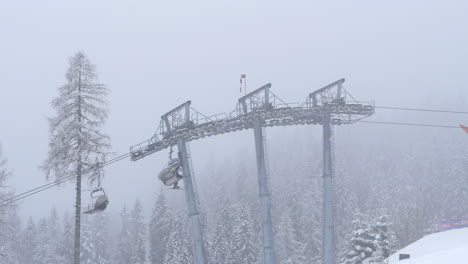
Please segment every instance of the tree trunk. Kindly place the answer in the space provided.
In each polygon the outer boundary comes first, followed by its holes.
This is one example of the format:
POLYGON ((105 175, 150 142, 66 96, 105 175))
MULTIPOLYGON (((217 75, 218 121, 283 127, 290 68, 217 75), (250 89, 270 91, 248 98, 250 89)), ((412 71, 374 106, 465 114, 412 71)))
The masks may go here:
POLYGON ((76 200, 75 207, 76 205, 75 218, 75 233, 74 252, 74 264, 80 264, 80 250, 81 218, 81 162, 79 162, 77 170, 76 191, 76 200))
POLYGON ((82 120, 81 105, 81 68, 80 70, 78 82, 78 89, 79 93, 78 98, 78 116, 79 128, 78 143, 77 148, 78 146, 78 160, 77 171, 76 194, 76 202, 75 207, 76 205, 75 218, 75 234, 74 257, 74 264, 80 264, 80 249, 81 245, 80 241, 81 231, 81 175, 82 170, 81 157, 81 124, 82 120))

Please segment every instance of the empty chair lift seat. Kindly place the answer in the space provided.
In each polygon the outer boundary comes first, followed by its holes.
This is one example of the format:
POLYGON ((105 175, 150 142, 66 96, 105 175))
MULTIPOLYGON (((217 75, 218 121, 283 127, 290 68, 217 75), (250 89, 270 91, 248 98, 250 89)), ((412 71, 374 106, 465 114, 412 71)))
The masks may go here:
POLYGON ((104 211, 108 205, 109 201, 106 194, 103 189, 97 189, 99 190, 94 190, 91 194, 91 200, 87 208, 85 209, 84 214, 92 214, 104 211), (101 194, 96 194, 99 193, 101 194))

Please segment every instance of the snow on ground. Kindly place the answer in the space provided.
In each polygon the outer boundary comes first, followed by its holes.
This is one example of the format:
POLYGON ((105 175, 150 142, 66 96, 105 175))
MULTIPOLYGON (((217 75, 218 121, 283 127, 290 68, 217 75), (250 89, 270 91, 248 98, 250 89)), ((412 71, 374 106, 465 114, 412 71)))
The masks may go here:
POLYGON ((394 253, 389 259, 389 264, 395 263, 396 264, 464 264, 468 263, 468 228, 462 228, 464 229, 459 229, 436 233, 427 236, 394 253), (399 254, 409 254, 411 255, 410 259, 399 261, 399 254))

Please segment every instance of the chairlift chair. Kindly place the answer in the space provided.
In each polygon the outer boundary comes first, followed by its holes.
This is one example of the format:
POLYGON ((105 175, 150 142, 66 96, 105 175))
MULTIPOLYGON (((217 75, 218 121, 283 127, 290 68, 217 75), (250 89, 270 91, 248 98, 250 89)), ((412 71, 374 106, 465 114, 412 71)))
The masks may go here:
POLYGON ((159 173, 158 177, 166 186, 170 186, 173 185, 183 178, 182 176, 181 169, 181 164, 180 159, 176 158, 174 159, 170 159, 169 163, 165 166, 163 170, 159 173))
POLYGON ((100 188, 97 188, 91 192, 91 200, 87 208, 85 209, 83 214, 92 214, 104 211, 106 208, 109 202, 107 195, 103 188, 98 187, 100 188))

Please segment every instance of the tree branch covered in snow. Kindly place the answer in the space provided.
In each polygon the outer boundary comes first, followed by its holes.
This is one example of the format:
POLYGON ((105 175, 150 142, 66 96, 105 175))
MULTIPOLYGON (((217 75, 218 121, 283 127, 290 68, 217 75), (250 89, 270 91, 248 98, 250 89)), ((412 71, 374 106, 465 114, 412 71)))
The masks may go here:
MULTIPOLYGON (((98 83, 95 67, 87 58, 83 53, 80 52, 70 59, 70 67, 66 74, 67 83, 58 89, 59 94, 51 103, 57 114, 55 117, 49 118, 50 136, 48 157, 41 166, 45 173, 48 179, 57 180, 61 178, 75 174, 78 163, 82 164, 84 170, 91 168, 96 163, 96 159, 103 159, 103 154, 107 153, 110 147, 110 138, 101 132, 108 115, 108 106, 106 98, 109 92, 103 84, 98 83)), ((99 171, 97 170, 88 176, 91 182, 100 176, 99 171)))

